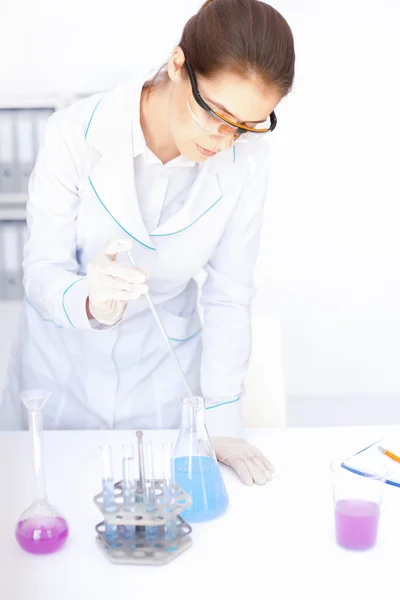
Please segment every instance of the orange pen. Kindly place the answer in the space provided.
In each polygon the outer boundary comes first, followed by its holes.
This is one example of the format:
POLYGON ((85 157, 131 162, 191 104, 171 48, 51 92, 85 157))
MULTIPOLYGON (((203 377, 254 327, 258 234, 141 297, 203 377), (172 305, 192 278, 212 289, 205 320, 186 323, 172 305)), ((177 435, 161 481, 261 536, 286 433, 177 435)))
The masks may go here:
POLYGON ((378 448, 379 451, 387 456, 398 463, 400 463, 400 457, 396 455, 388 450, 380 446, 378 448))

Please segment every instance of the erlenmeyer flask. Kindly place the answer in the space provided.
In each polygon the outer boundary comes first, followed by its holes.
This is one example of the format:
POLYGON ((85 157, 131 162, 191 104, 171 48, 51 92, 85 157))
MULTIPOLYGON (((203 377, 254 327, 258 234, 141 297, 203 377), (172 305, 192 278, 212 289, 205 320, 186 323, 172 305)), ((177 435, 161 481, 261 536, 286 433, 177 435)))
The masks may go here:
POLYGON ((211 520, 223 514, 228 505, 228 497, 211 442, 205 424, 205 412, 204 399, 200 397, 191 397, 182 399, 182 420, 179 435, 175 449, 175 475, 176 483, 192 497, 192 506, 181 513, 182 518, 190 522, 197 522, 211 520))
POLYGON ((35 479, 35 500, 21 516, 18 521, 15 532, 17 541, 23 550, 34 554, 47 554, 55 552, 62 548, 67 538, 69 532, 67 522, 56 508, 48 503, 46 494, 42 452, 42 410, 50 394, 41 390, 23 392, 21 398, 29 414, 29 428, 32 436, 35 479))

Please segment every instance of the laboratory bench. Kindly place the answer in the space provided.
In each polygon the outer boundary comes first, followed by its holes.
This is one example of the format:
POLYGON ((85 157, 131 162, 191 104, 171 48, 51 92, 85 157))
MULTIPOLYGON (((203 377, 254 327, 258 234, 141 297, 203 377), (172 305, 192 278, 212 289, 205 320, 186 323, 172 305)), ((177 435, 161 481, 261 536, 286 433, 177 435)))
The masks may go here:
MULTIPOLYGON (((259 429, 246 430, 246 439, 264 451, 277 468, 273 481, 264 487, 245 487, 228 467, 221 466, 230 500, 228 511, 216 521, 192 524, 193 546, 170 563, 162 566, 113 565, 96 547, 94 526, 103 519, 92 499, 101 489, 101 465, 99 445, 111 443, 116 453, 123 443, 134 443, 131 431, 44 431, 44 447, 48 497, 64 514, 70 526, 70 534, 65 546, 58 554, 37 556, 24 553, 16 543, 14 529, 19 516, 32 500, 31 440, 28 432, 0 432, 0 598, 8 600, 96 600, 126 599, 167 600, 174 598, 193 600, 269 599, 274 600, 363 600, 398 597, 398 562, 400 554, 400 489, 386 484, 377 547, 364 552, 354 552, 341 549, 335 544, 330 464, 333 457, 346 457, 376 440, 395 427, 351 427, 347 428, 259 429)), ((151 431, 144 434, 155 443, 176 440, 175 431, 151 431)))

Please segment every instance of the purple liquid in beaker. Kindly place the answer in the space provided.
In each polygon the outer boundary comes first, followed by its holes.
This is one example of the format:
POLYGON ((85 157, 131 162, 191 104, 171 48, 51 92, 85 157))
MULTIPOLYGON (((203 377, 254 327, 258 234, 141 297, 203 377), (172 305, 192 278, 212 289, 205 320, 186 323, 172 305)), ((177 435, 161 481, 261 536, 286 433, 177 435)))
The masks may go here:
POLYGON ((37 554, 48 554, 56 552, 62 548, 68 536, 68 527, 67 523, 62 517, 42 516, 36 516, 19 522, 16 527, 16 538, 22 549, 30 553, 37 554))
POLYGON ((365 500, 347 499, 336 501, 335 513, 336 529, 336 540, 339 545, 347 549, 360 550, 364 550, 372 547, 376 544, 380 512, 380 507, 377 503, 365 500))

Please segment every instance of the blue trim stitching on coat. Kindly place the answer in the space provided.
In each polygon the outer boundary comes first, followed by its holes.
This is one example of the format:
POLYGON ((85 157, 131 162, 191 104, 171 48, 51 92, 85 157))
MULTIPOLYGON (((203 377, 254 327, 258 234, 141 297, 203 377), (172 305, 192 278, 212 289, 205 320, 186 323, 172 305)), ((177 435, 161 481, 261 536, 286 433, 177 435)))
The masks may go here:
POLYGON ((151 250, 155 251, 157 249, 154 247, 152 247, 145 244, 135 237, 124 228, 117 220, 108 209, 104 204, 98 194, 91 180, 90 176, 89 175, 88 179, 91 186, 99 201, 103 207, 106 211, 120 228, 130 237, 143 246, 151 250))
POLYGON ((238 402, 240 400, 240 396, 234 400, 228 401, 210 406, 206 407, 206 410, 208 410, 219 407, 221 406, 230 404, 238 402))
POLYGON ((208 212, 221 200, 223 196, 222 196, 215 202, 204 212, 194 221, 189 225, 180 230, 171 233, 159 234, 150 234, 150 237, 161 237, 173 235, 180 233, 191 227, 193 225, 200 219, 208 212))
POLYGON ((31 307, 39 316, 44 322, 53 324, 55 327, 60 328, 65 328, 62 326, 57 324, 51 319, 47 319, 42 316, 40 312, 29 299, 26 295, 24 299, 26 300, 26 301, 31 307))
POLYGON ((65 314, 69 322, 72 326, 72 327, 76 328, 74 324, 72 322, 67 312, 65 307, 64 300, 66 294, 72 286, 73 286, 77 283, 85 279, 86 279, 86 277, 82 277, 82 278, 75 281, 70 284, 65 290, 62 297, 62 306, 65 314))
POLYGON ((104 98, 100 98, 100 99, 96 105, 93 111, 87 126, 85 133, 84 139, 86 140, 87 138, 88 132, 93 118, 97 108, 102 100, 104 98))
POLYGON ((183 339, 173 338, 168 336, 168 339, 171 341, 180 342, 184 342, 188 341, 198 335, 202 330, 202 328, 201 328, 188 337, 183 339))

